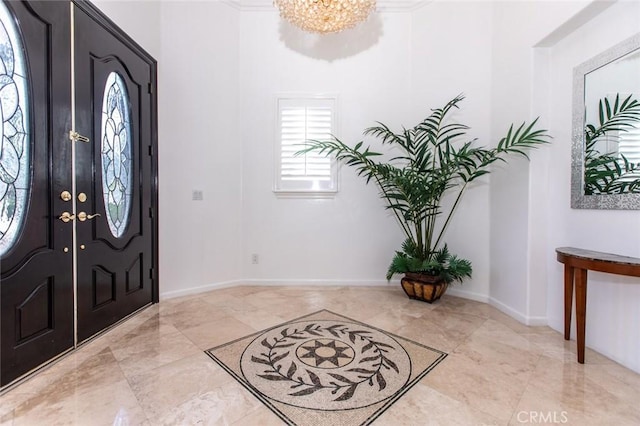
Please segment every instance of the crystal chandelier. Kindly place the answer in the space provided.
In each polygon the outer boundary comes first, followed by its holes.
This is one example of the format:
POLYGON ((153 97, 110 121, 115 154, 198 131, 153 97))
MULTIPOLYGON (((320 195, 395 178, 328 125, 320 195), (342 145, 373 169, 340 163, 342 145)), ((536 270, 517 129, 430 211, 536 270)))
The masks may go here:
POLYGON ((376 0, 274 0, 274 4, 279 8, 281 17, 292 23, 294 25, 306 31, 324 34, 329 33, 337 32, 354 27, 358 23, 364 21, 375 8, 376 4, 376 0))

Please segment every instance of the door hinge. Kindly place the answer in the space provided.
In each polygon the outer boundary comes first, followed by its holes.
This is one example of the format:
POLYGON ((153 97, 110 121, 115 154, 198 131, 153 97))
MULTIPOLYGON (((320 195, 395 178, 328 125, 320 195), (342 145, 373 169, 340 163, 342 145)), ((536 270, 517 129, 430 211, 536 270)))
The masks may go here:
POLYGON ((155 277, 154 276, 154 268, 150 268, 149 277, 152 281, 155 277))
POLYGON ((153 147, 152 145, 149 145, 149 156, 153 156, 154 155, 153 152, 154 152, 153 147))
POLYGON ((76 142, 89 142, 90 140, 89 138, 84 136, 73 130, 69 130, 69 137, 71 141, 76 142))
POLYGON ((150 83, 148 85, 148 92, 149 94, 153 94, 153 85, 154 84, 150 83))
POLYGON ((154 214, 153 209, 151 206, 149 209, 149 216, 150 218, 154 218, 154 214))

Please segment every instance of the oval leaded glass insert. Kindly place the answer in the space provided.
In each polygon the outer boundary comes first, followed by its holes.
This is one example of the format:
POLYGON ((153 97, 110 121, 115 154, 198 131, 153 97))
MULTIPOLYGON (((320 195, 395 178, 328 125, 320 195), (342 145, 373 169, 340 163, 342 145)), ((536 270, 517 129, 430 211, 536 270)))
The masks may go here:
POLYGON ((0 7, 0 117, 2 121, 0 134, 0 255, 7 253, 15 243, 25 220, 29 196, 30 166, 30 154, 29 149, 30 141, 28 112, 29 108, 27 73, 23 45, 12 15, 2 1, 0 7))
POLYGON ((131 138, 132 134, 129 107, 129 97, 122 77, 117 72, 111 72, 107 79, 104 91, 102 113, 102 138, 101 145, 103 197, 105 205, 107 220, 111 233, 116 237, 122 237, 129 223, 130 210, 132 194, 132 147, 131 138))

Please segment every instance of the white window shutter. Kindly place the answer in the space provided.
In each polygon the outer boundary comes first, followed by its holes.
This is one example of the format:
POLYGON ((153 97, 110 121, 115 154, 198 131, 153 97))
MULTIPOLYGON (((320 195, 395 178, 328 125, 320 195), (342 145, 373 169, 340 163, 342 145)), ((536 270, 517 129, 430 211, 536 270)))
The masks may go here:
POLYGON ((331 139, 334 133, 335 121, 335 98, 279 98, 278 103, 278 110, 279 130, 277 139, 279 151, 276 184, 276 192, 303 193, 329 193, 336 192, 337 184, 335 161, 330 157, 313 152, 302 155, 295 154, 304 148, 307 140, 326 140, 331 139))

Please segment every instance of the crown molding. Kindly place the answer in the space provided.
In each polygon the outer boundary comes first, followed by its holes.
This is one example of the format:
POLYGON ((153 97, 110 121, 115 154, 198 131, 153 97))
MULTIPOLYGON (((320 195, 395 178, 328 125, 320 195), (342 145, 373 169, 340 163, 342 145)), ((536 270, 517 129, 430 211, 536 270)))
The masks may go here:
MULTIPOLYGON (((413 11, 419 9, 434 0, 377 0, 377 5, 376 10, 379 12, 404 12, 413 11)), ((222 0, 222 2, 239 11, 275 11, 276 9, 273 4, 273 0, 222 0)))

